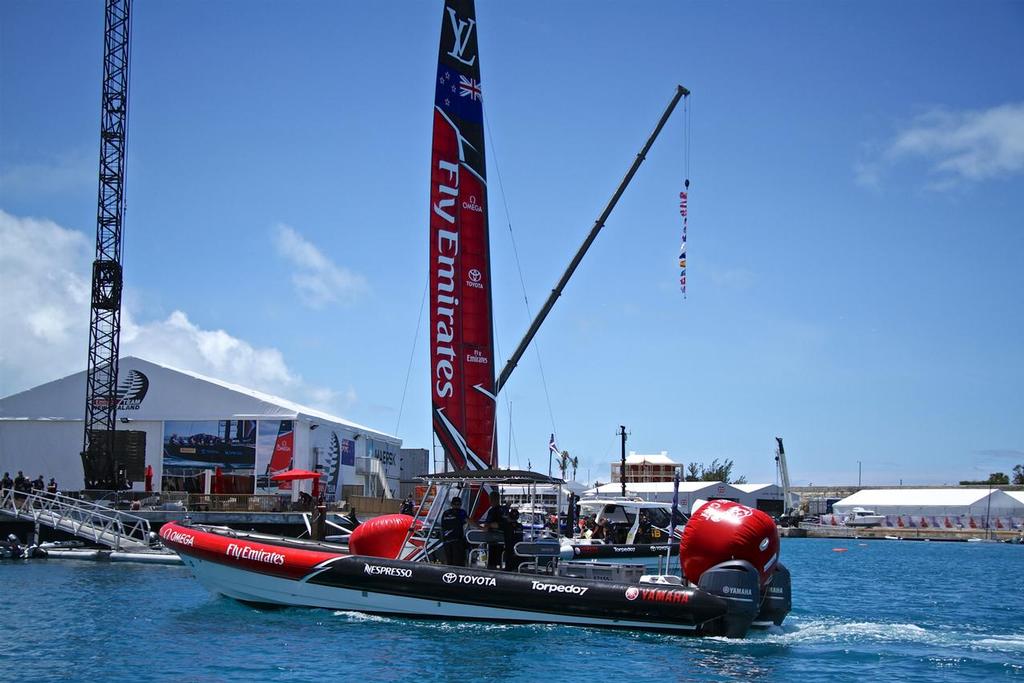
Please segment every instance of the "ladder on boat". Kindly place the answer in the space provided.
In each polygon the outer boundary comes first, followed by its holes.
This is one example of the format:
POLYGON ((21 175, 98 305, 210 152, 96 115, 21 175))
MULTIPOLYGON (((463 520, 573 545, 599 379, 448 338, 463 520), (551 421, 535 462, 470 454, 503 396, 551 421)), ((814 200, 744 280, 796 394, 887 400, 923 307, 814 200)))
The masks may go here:
POLYGON ((0 493, 0 512, 22 521, 26 521, 70 533, 80 538, 117 550, 135 550, 150 549, 151 530, 149 520, 96 503, 77 499, 62 495, 35 490, 30 493, 16 492, 12 489, 2 489, 0 493))
POLYGON ((416 520, 407 533, 400 555, 401 559, 416 561, 443 561, 440 554, 443 544, 441 525, 441 516, 448 507, 452 498, 459 497, 464 501, 463 508, 471 514, 476 507, 483 488, 448 482, 428 482, 425 494, 413 516, 416 520))

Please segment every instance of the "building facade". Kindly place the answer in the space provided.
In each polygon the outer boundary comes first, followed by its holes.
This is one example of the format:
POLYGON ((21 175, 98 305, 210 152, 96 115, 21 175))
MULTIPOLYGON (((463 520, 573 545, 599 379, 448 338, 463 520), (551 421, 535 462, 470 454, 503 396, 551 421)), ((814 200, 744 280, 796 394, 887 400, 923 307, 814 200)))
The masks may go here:
MULTIPOLYGON (((223 493, 276 493, 292 489, 271 479, 274 473, 293 468, 321 471, 328 498, 342 498, 344 492, 398 498, 404 476, 402 441, 396 437, 275 396, 134 357, 125 357, 119 363, 118 431, 132 432, 144 452, 144 461, 128 475, 134 490, 145 490, 144 471, 151 472, 152 491, 210 492, 212 483, 223 493)), ((84 427, 85 371, 0 399, 0 470, 56 478, 62 490, 80 490, 85 482, 81 454, 84 427)), ((297 484, 301 490, 310 491, 309 481, 297 484)))
MULTIPOLYGON (((625 482, 672 482, 677 469, 681 469, 682 465, 670 459, 666 450, 658 454, 639 454, 632 451, 626 456, 625 469, 625 482)), ((622 461, 611 462, 611 479, 612 483, 623 481, 622 470, 622 461)))

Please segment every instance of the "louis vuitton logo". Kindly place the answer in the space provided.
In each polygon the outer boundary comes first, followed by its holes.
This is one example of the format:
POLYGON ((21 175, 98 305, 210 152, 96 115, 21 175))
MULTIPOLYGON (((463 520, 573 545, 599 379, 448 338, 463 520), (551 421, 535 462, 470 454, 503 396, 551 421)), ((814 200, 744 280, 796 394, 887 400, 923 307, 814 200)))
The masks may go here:
POLYGON ((469 44, 469 40, 475 25, 475 19, 462 20, 457 17, 454 8, 447 8, 450 17, 454 38, 454 44, 448 55, 468 66, 472 66, 476 58, 475 54, 468 60, 463 57, 464 53, 469 44))

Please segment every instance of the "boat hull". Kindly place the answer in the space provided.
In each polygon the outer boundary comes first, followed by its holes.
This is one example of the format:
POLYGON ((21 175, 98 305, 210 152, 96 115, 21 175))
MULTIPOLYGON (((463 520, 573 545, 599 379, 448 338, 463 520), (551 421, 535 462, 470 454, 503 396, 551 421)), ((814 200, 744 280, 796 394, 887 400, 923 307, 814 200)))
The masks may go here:
POLYGON ((733 610, 729 600, 693 587, 631 584, 535 574, 524 574, 328 552, 307 548, 283 538, 280 545, 263 536, 257 541, 244 535, 170 523, 160 531, 165 543, 177 552, 203 586, 210 591, 250 603, 312 607, 408 617, 576 625, 710 635, 736 632, 735 624, 729 624, 733 610))

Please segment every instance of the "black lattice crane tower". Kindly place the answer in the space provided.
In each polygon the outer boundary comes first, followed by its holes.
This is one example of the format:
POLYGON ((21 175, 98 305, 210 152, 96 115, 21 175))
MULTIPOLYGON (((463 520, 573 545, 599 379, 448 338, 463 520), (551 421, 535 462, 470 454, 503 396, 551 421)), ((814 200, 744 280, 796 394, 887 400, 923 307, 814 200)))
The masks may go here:
POLYGON ((114 453, 114 437, 118 399, 117 390, 122 280, 122 237, 128 109, 130 13, 131 0, 107 0, 105 12, 104 53, 98 205, 95 261, 93 261, 89 342, 87 367, 85 423, 82 456, 86 489, 121 489, 127 486, 126 479, 116 461, 114 453))

